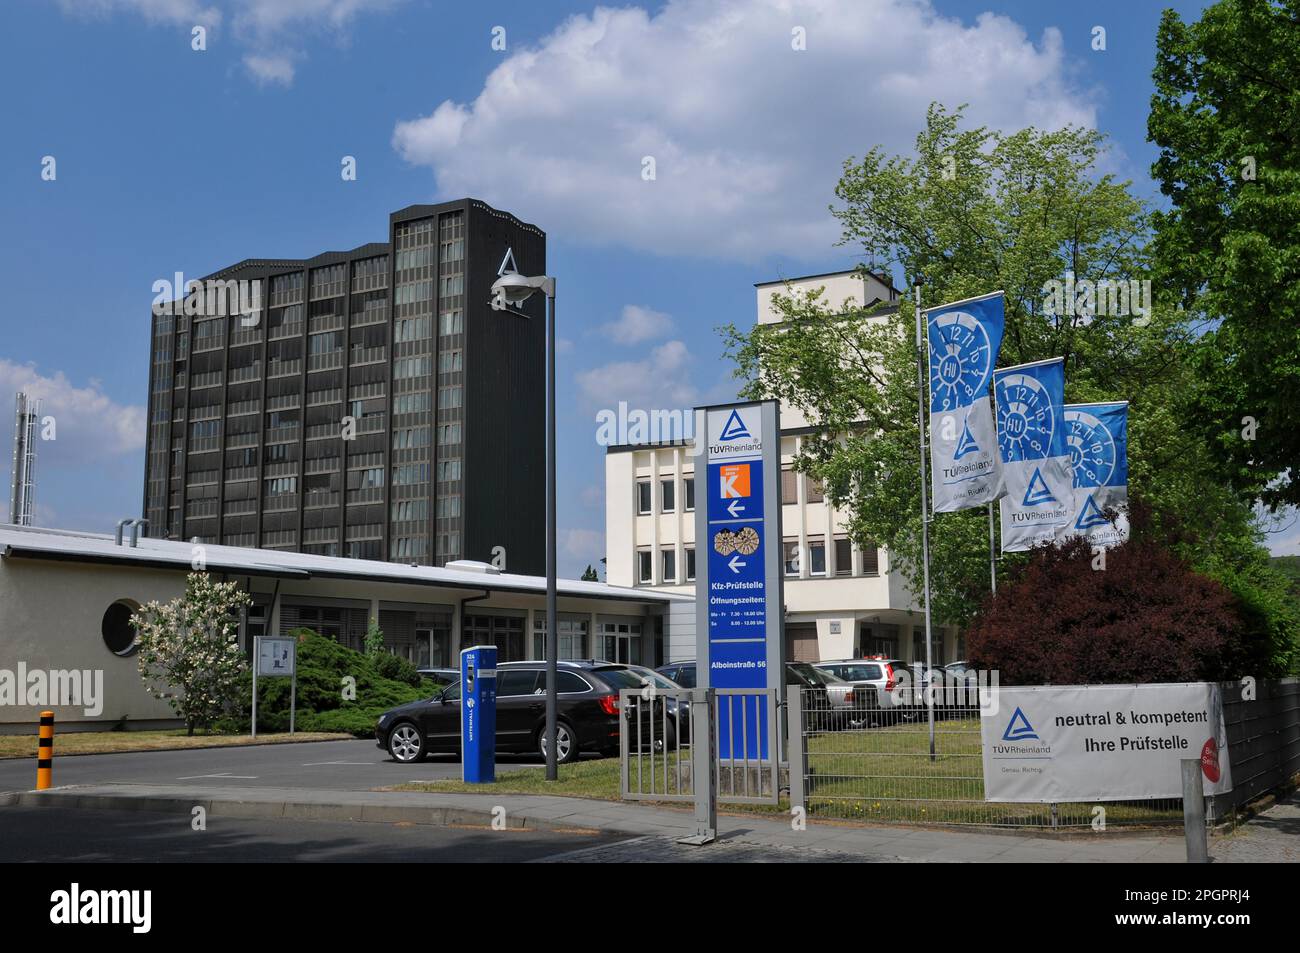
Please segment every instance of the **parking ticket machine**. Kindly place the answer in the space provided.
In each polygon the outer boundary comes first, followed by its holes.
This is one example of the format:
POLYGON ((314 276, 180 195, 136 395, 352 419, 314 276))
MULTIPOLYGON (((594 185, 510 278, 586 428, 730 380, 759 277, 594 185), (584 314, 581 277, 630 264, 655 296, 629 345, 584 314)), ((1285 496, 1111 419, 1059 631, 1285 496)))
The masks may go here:
POLYGON ((475 646, 461 650, 461 722, 462 780, 466 783, 492 783, 495 779, 496 685, 496 669, 498 650, 496 646, 475 646))

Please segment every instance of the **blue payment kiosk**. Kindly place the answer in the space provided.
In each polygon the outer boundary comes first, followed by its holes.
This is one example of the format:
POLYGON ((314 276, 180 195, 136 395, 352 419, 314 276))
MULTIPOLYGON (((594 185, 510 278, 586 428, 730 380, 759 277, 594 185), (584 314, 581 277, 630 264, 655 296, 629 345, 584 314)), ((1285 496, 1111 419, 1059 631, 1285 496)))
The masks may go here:
POLYGON ((497 646, 475 646, 461 650, 461 724, 462 780, 466 783, 490 783, 495 781, 496 686, 496 670, 498 651, 497 646))

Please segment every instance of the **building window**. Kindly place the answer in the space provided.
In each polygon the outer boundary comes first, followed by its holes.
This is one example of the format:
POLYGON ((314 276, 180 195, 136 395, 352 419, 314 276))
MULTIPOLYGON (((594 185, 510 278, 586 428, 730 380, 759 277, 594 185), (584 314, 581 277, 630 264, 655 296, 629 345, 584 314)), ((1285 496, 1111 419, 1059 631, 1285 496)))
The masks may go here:
POLYGON ((652 559, 653 553, 649 550, 641 550, 637 552, 638 564, 638 579, 641 584, 648 584, 653 582, 653 566, 652 559))
POLYGON ((105 646, 116 655, 125 657, 134 653, 138 647, 135 631, 130 624, 131 615, 139 607, 127 600, 120 600, 110 605, 102 617, 101 633, 105 646))
POLYGON ((674 548, 665 548, 661 552, 662 581, 666 583, 671 582, 676 582, 676 556, 674 548))
POLYGON ((783 558, 785 574, 789 576, 798 576, 800 573, 800 548, 797 540, 786 540, 783 544, 783 558))
POLYGON ((792 504, 797 503, 797 475, 793 469, 787 468, 783 468, 781 472, 781 502, 784 504, 792 504))
POLYGON ((686 475, 684 478, 684 508, 686 512, 692 512, 695 508, 695 484, 693 475, 686 475))
POLYGON ((809 541, 808 549, 809 555, 809 570, 811 576, 824 576, 826 572, 826 553, 824 540, 809 541))
POLYGON ((665 479, 660 481, 661 491, 661 512, 666 513, 671 513, 675 511, 675 481, 672 479, 665 479))
POLYGON ((636 487, 637 497, 637 511, 639 515, 646 515, 651 513, 652 509, 651 488, 651 484, 649 480, 639 480, 636 487))
POLYGON ((852 575, 852 548, 850 539, 843 537, 838 537, 834 540, 835 566, 835 575, 852 575))
POLYGON ((811 503, 822 503, 825 497, 823 484, 820 481, 812 477, 805 477, 805 486, 806 502, 811 503))
POLYGON ((869 545, 861 548, 862 572, 865 575, 879 575, 879 551, 877 547, 873 545, 869 545))
POLYGON ((686 582, 694 581, 696 577, 695 552, 695 547, 685 547, 686 576, 686 582))

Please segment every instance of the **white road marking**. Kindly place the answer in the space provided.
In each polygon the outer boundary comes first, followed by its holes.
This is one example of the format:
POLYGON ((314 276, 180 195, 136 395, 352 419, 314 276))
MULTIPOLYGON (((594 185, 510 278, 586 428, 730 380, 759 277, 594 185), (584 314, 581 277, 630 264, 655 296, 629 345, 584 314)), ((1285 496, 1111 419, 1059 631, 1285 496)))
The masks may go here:
POLYGON ((193 776, 178 777, 177 780, 200 779, 257 779, 258 776, 240 776, 227 773, 209 774, 193 776))
POLYGON ((335 761, 305 763, 301 766, 343 765, 368 766, 378 762, 357 762, 335 761))

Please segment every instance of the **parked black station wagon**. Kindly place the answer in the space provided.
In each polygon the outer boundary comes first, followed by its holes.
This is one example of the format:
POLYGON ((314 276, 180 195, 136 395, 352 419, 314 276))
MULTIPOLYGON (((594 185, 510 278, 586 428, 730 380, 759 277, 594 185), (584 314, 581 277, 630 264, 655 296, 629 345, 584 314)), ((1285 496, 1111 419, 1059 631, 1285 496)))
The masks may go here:
MULTIPOLYGON (((619 691, 624 688, 641 689, 646 682, 626 665, 592 660, 563 660, 557 663, 558 714, 557 729, 557 761, 574 762, 584 750, 614 755, 619 749, 620 722, 619 691)), ((431 698, 402 705, 383 714, 376 727, 377 743, 399 763, 417 762, 430 753, 460 753, 460 687, 459 680, 431 698)), ((541 661, 499 663, 497 675, 496 750, 500 752, 536 752, 545 756, 545 663, 541 661)))

